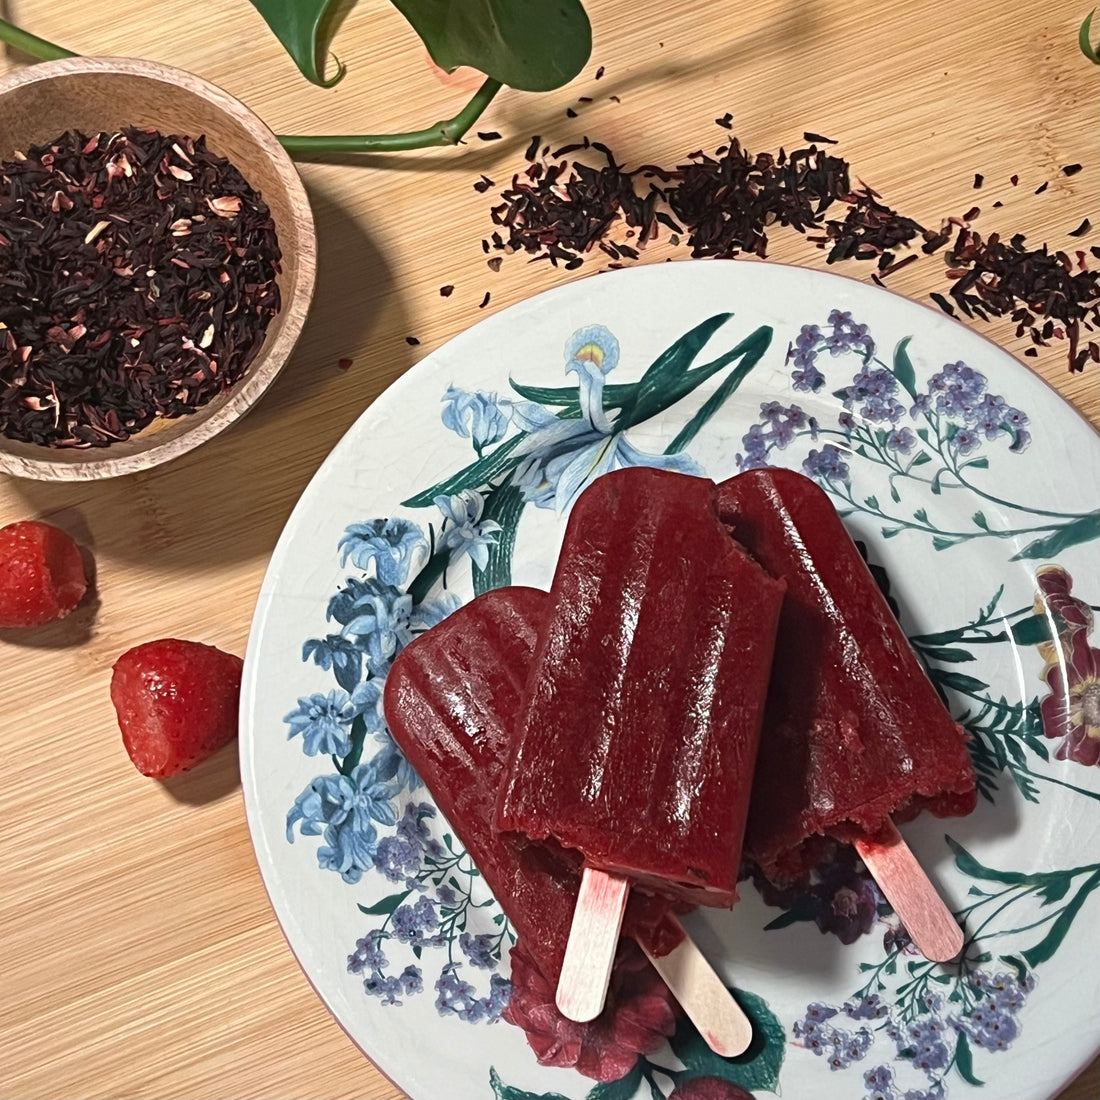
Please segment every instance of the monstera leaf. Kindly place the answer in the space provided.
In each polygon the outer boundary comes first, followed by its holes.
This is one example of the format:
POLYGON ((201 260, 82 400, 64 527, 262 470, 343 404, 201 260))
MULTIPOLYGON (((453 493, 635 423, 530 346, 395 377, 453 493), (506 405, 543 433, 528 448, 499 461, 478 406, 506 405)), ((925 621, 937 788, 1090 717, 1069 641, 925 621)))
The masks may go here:
MULTIPOLYGON (((591 27, 580 0, 392 0, 420 37, 437 65, 449 72, 460 66, 472 66, 501 83, 520 90, 543 91, 559 87, 574 77, 587 61, 591 50, 591 27)), ((335 73, 326 79, 323 72, 336 0, 251 0, 304 74, 311 82, 328 87, 342 78, 345 68, 338 60, 335 73)))

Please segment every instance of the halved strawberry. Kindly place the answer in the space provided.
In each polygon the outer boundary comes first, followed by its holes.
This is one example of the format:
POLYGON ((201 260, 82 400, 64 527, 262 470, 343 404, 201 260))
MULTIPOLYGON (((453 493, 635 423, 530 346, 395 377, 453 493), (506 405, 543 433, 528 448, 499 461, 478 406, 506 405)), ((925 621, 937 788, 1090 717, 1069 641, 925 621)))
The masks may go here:
POLYGON ((243 662, 239 657, 201 643, 176 639, 162 639, 141 644, 125 652, 113 666, 110 690, 127 752, 138 770, 148 777, 166 778, 190 769, 237 737, 238 707, 243 662))
POLYGON ((64 530, 40 521, 19 521, 0 528, 0 627, 30 627, 42 625, 64 617, 81 601, 87 588, 81 549, 64 530))

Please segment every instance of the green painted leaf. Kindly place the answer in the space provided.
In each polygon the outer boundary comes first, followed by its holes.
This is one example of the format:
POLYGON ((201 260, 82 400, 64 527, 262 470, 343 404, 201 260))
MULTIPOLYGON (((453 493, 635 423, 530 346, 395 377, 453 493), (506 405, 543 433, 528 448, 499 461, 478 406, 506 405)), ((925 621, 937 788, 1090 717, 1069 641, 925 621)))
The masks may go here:
POLYGON ((448 72, 460 66, 471 66, 506 85, 523 91, 547 91, 564 85, 579 73, 591 54, 591 26, 580 0, 556 0, 552 3, 532 3, 528 0, 392 0, 426 45, 435 63, 448 72))
POLYGON ((819 904, 816 898, 806 894, 796 899, 792 907, 774 919, 764 926, 764 931, 778 930, 798 922, 815 920, 819 904))
POLYGON ((254 5, 302 72, 311 82, 324 87, 331 87, 344 77, 345 66, 336 59, 336 72, 327 80, 324 75, 327 31, 331 29, 332 15, 339 6, 335 0, 250 0, 254 5))
POLYGON ((900 494, 896 487, 896 486, 891 478, 890 485, 890 492, 891 498, 895 503, 899 503, 901 499, 900 494))
POLYGON ((493 453, 475 461, 447 479, 440 482, 401 502, 404 507, 427 507, 433 504, 436 496, 451 495, 468 488, 482 488, 497 477, 513 468, 520 460, 511 457, 511 452, 528 433, 522 432, 501 444, 493 453))
POLYGON ((746 991, 731 989, 733 995, 753 1024, 753 1040, 744 1054, 734 1058, 723 1058, 710 1050, 695 1027, 685 1017, 670 1041, 673 1051, 689 1070, 700 1076, 713 1076, 733 1083, 748 1091, 762 1090, 775 1091, 786 1050, 786 1038, 784 1028, 763 999, 746 991))
POLYGON ((879 531, 883 538, 891 538, 899 534, 902 530, 902 528, 895 527, 891 528, 883 528, 879 531))
POLYGON ((981 1086, 985 1083, 975 1077, 973 1070, 973 1063, 972 1054, 966 1034, 960 1031, 958 1036, 955 1054, 955 1067, 966 1082, 975 1086, 981 1086))
POLYGON ((640 1058, 631 1070, 623 1077, 617 1080, 598 1084, 588 1092, 586 1100, 632 1100, 642 1080, 642 1063, 640 1058))
MULTIPOLYGON (((926 464, 932 461, 931 457, 927 452, 921 451, 914 458, 910 464, 910 468, 926 464)), ((926 439, 927 433, 925 431, 923 434, 926 439)))
POLYGON ((972 522, 977 526, 984 530, 988 531, 989 527, 988 522, 982 511, 976 511, 972 517, 972 522))
POLYGON ((947 663, 961 663, 975 660, 974 656, 967 651, 956 648, 929 648, 921 650, 922 655, 930 659, 947 663))
POLYGON ((363 913, 369 915, 391 915, 409 895, 411 891, 406 891, 393 894, 385 897, 371 906, 358 905, 359 910, 363 913))
POLYGON ((928 515, 926 509, 922 508, 917 509, 913 512, 913 516, 918 522, 926 524, 928 523, 928 515))
POLYGON ((917 397, 915 372, 907 350, 912 337, 907 335, 896 346, 893 359, 893 373, 900 383, 913 399, 917 397))
POLYGON ((733 370, 666 448, 665 453, 670 454, 682 451, 736 390, 761 359, 770 344, 773 330, 766 325, 754 334, 755 340, 748 350, 743 351, 741 363, 733 370))
POLYGON ((1100 538, 1100 511, 1080 516, 1063 525, 1048 536, 1035 540, 1013 556, 1010 560, 1029 560, 1053 558, 1064 549, 1100 538))
POLYGON ((981 456, 981 457, 970 460, 964 463, 960 466, 960 469, 967 468, 986 469, 989 465, 989 459, 985 456, 981 456))
MULTIPOLYGON (((548 406, 562 406, 564 415, 565 410, 574 411, 579 416, 578 386, 554 387, 533 386, 521 383, 510 378, 509 382, 513 390, 526 399, 548 406)), ((621 384, 605 384, 603 392, 603 407, 607 410, 619 408, 635 398, 638 383, 623 383, 621 384)))
POLYGON ((706 368, 691 371, 691 364, 714 333, 733 316, 727 312, 714 315, 687 332, 661 353, 647 369, 638 383, 635 399, 624 408, 616 426, 624 429, 642 422, 663 411, 697 387, 702 381, 742 352, 740 346, 721 358, 705 376, 695 377, 706 368))
POLYGON ((495 1100, 569 1100, 569 1098, 558 1092, 537 1093, 504 1084, 494 1066, 490 1067, 489 1081, 495 1100))
POLYGON ((876 496, 872 495, 865 498, 864 503, 868 508, 878 511, 879 507, 879 502, 876 496))
POLYGON ((1034 946, 1022 953, 1024 959, 1031 968, 1050 959, 1060 946, 1066 934, 1087 898, 1100 884, 1100 870, 1096 870, 1081 886, 1074 897, 1062 910, 1051 926, 1046 936, 1034 946))
POLYGON ((948 670, 936 669, 931 672, 932 679, 943 686, 962 692, 976 692, 988 687, 985 682, 965 674, 948 670))

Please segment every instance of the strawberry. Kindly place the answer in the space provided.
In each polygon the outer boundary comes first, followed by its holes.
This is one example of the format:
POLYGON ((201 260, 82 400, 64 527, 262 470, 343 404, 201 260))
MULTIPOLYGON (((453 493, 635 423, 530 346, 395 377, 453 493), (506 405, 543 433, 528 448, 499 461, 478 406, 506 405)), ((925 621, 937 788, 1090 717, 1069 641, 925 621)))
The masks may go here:
POLYGON ((81 551, 75 541, 63 530, 41 521, 19 521, 0 528, 0 627, 30 627, 42 625, 64 617, 81 601, 87 588, 81 551))
POLYGON ((236 737, 238 726, 238 707, 243 661, 238 657, 202 643, 173 639, 163 639, 144 643, 125 652, 113 666, 110 693, 117 714, 125 748, 138 770, 147 777, 164 778, 179 774, 197 765, 236 737))

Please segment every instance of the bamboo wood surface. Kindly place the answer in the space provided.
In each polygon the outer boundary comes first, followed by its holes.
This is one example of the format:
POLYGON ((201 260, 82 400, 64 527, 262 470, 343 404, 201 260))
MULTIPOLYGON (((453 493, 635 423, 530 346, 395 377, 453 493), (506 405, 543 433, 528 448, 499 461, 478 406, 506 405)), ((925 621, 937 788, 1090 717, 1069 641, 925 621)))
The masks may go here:
MULTIPOLYGON (((0 524, 38 516, 65 527, 95 556, 95 594, 65 622, 28 633, 0 632, 0 703, 5 747, 0 793, 8 831, 0 860, 0 1094, 6 1097, 387 1098, 399 1095, 336 1026, 295 964, 275 922, 248 841, 234 751, 225 751, 189 775, 162 784, 139 777, 123 752, 107 690, 111 664, 128 647, 161 635, 192 638, 241 653, 267 560, 289 511, 323 458, 363 409, 416 361, 486 314, 602 265, 594 260, 574 274, 510 257, 493 273, 481 249, 492 197, 471 188, 480 173, 505 183, 535 132, 555 146, 585 134, 610 144, 621 161, 671 163, 726 136, 712 120, 732 111, 735 132, 751 151, 793 148, 807 129, 836 138, 855 172, 896 208, 927 225, 981 205, 977 228, 1076 249, 1098 243, 1095 229, 1077 241, 1066 233, 1100 208, 1096 69, 1077 51, 1076 34, 1088 0, 849 0, 668 3, 664 0, 589 0, 595 50, 583 74, 567 88, 545 95, 502 92, 476 128, 501 132, 503 140, 406 154, 300 165, 319 229, 315 304, 296 350, 267 395, 242 423, 165 467, 94 484, 0 480, 0 524), (1067 178, 1059 167, 1076 161, 1085 169, 1067 178)), ((43 0, 0 0, 0 9, 24 27, 79 52, 143 57, 189 69, 240 97, 279 133, 375 132, 417 128, 454 114, 479 81, 475 74, 439 75, 397 12, 379 0, 346 5, 335 48, 349 75, 333 90, 310 87, 245 0, 117 0, 110 6, 43 0)), ((1041 374, 1095 424, 1100 420, 1097 367, 1070 376, 1058 342, 1022 363, 1041 374)), ((891 277, 891 288, 920 300, 946 286, 942 256, 925 257, 891 277)), ((773 232, 770 259, 824 268, 824 255, 794 231, 773 232)), ((1020 356, 1026 345, 1005 321, 974 326, 1020 356)), ((1061 1095, 1080 1100, 1100 1092, 1095 1062, 1061 1095)), ((647 262, 683 254, 662 241, 645 252, 647 262)), ((0 73, 27 62, 0 51, 0 73)), ((1050 1066, 1052 1082, 1071 1077, 1074 1067, 1050 1066)), ((842 270, 867 279, 867 267, 849 262, 842 270)))

